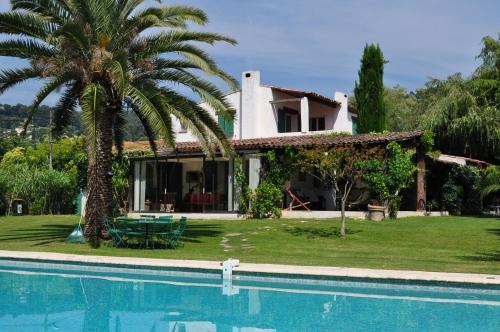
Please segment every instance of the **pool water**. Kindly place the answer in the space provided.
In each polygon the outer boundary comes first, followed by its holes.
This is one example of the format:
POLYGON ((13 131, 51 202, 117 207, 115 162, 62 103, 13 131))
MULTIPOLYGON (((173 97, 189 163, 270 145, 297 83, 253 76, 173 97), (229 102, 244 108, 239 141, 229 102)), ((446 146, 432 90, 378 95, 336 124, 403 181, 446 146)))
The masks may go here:
POLYGON ((423 285, 344 280, 319 280, 270 278, 258 276, 236 276, 232 282, 223 282, 220 275, 207 272, 194 273, 178 271, 139 270, 91 266, 0 261, 0 331, 97 331, 124 332, 128 331, 205 332, 346 331, 500 331, 500 287, 453 285, 423 285))

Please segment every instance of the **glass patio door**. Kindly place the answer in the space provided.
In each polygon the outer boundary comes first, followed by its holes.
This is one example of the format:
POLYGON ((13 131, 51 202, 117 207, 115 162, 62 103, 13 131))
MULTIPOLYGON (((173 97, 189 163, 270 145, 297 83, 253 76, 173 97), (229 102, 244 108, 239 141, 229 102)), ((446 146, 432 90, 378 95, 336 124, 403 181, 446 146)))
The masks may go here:
POLYGON ((205 161, 204 166, 204 203, 203 205, 204 211, 215 211, 220 212, 228 210, 228 161, 205 161))

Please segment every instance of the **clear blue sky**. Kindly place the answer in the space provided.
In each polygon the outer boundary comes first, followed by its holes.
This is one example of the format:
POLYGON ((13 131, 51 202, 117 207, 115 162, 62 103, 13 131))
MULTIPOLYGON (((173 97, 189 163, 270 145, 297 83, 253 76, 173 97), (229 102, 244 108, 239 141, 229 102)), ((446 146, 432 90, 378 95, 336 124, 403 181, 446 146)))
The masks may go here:
MULTIPOLYGON (((390 87, 399 84, 411 90, 420 87, 430 78, 443 78, 455 72, 470 74, 477 65, 475 58, 481 47, 481 38, 487 35, 496 36, 500 31, 500 1, 494 0, 387 1, 291 0, 182 0, 164 1, 168 4, 187 4, 203 8, 210 16, 210 23, 206 29, 235 37, 239 42, 238 46, 217 46, 209 50, 222 67, 238 78, 243 70, 260 69, 264 83, 307 89, 331 96, 335 90, 351 93, 357 76, 361 54, 365 43, 379 43, 388 61, 385 72, 385 84, 390 87)), ((37 84, 31 82, 0 96, 0 103, 31 103, 37 84)), ((0 69, 11 67, 20 62, 7 58, 0 58, 0 69)), ((9 10, 8 0, 0 0, 0 11, 9 10)), ((56 96, 52 96, 47 103, 53 104, 56 96)))

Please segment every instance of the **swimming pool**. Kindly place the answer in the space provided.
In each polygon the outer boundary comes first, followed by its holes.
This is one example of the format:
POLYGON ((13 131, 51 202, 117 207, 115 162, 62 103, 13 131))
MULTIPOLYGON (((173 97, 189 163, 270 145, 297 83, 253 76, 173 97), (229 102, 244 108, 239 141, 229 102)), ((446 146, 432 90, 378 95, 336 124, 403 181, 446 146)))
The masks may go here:
POLYGON ((500 331, 500 287, 433 284, 390 283, 331 279, 325 280, 267 277, 257 275, 235 276, 232 282, 223 282, 220 275, 208 271, 194 272, 119 268, 0 260, 0 331, 121 331, 216 332, 327 331, 500 331))

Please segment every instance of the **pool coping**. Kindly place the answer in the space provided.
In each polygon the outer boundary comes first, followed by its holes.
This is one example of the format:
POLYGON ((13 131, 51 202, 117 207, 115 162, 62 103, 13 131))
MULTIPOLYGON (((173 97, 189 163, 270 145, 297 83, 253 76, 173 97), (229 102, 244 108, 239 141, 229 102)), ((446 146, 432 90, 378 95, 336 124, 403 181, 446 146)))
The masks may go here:
MULTIPOLYGON (((393 281, 424 282, 435 282, 458 283, 489 285, 500 285, 500 275, 488 274, 456 273, 373 269, 338 267, 306 266, 246 263, 240 262, 240 265, 233 270, 235 274, 243 274, 267 276, 281 276, 285 277, 296 276, 318 278, 318 277, 337 278, 367 279, 393 281)), ((68 263, 102 265, 121 267, 168 269, 203 270, 221 273, 222 269, 220 261, 191 260, 181 260, 146 258, 79 255, 48 252, 8 251, 0 250, 0 259, 5 259, 59 263, 68 263)))

